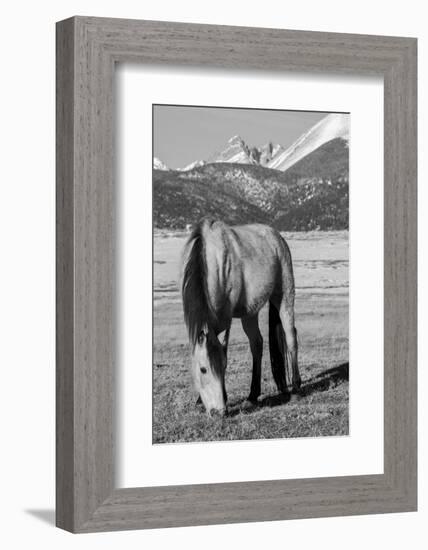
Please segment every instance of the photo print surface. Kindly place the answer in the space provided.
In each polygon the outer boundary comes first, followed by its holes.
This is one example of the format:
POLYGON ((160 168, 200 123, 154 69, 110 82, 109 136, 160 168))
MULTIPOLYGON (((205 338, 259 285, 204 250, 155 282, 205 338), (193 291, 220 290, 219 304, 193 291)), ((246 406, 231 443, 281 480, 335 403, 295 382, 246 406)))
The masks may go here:
POLYGON ((153 358, 152 394, 153 410, 152 440, 153 444, 334 436, 349 434, 349 174, 350 114, 344 113, 251 109, 155 104, 153 108, 153 358))

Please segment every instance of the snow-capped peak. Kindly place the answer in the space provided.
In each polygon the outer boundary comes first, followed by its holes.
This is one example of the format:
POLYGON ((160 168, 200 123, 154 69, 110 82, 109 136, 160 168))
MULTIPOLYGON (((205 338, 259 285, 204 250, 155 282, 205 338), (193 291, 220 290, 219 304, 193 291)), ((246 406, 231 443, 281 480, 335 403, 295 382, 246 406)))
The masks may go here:
POLYGON ((207 161, 207 163, 227 163, 250 164, 258 164, 258 163, 253 153, 240 135, 235 135, 229 139, 225 148, 221 151, 211 156, 207 161))
POLYGON ((287 149, 283 152, 275 156, 268 165, 269 168, 285 171, 304 157, 325 143, 336 138, 349 139, 349 115, 345 114, 341 114, 331 113, 322 119, 309 130, 301 136, 287 149))
POLYGON ((236 136, 231 137, 228 141, 229 144, 238 143, 244 143, 244 140, 238 135, 234 135, 236 136))
POLYGON ((268 142, 263 145, 257 149, 259 156, 258 161, 261 166, 268 166, 269 164, 274 158, 279 153, 285 149, 279 144, 268 142))
POLYGON ((153 168, 159 170, 167 171, 169 170, 168 166, 163 163, 159 158, 155 157, 153 159, 153 168))
POLYGON ((193 169, 194 168, 205 165, 206 163, 206 162, 202 160, 198 160, 191 163, 183 168, 177 169, 180 171, 189 171, 193 169))

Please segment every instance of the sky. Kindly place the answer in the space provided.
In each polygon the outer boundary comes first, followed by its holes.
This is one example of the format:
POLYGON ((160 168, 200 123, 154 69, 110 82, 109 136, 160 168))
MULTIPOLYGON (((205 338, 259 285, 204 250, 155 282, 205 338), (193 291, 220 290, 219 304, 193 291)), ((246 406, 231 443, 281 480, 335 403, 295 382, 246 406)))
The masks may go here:
POLYGON ((328 114, 319 112, 247 109, 229 108, 153 105, 153 154, 171 168, 182 168, 197 160, 205 160, 226 147, 229 139, 236 135, 240 135, 249 146, 260 146, 270 141, 281 144, 286 148, 290 145, 303 133, 328 114))

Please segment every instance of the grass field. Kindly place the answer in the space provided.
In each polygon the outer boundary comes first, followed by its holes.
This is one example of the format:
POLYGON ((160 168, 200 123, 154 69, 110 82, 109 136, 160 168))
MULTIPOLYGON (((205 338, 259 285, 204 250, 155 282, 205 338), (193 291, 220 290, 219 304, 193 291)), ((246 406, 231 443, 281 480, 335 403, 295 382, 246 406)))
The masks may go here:
POLYGON ((154 240, 154 354, 153 377, 153 443, 189 442, 193 441, 263 439, 291 437, 310 437, 347 435, 349 427, 348 402, 349 397, 348 330, 348 231, 295 233, 284 234, 292 253, 296 283, 296 324, 299 342, 299 366, 302 379, 302 394, 287 402, 278 394, 270 369, 268 341, 267 307, 263 308, 260 315, 260 327, 264 340, 262 372, 262 392, 258 406, 250 406, 246 401, 250 390, 252 360, 248 342, 238 319, 233 321, 230 339, 226 377, 230 414, 224 418, 210 418, 195 406, 196 396, 192 387, 190 371, 190 358, 178 284, 179 257, 186 238, 186 234, 178 232, 157 231, 154 240))

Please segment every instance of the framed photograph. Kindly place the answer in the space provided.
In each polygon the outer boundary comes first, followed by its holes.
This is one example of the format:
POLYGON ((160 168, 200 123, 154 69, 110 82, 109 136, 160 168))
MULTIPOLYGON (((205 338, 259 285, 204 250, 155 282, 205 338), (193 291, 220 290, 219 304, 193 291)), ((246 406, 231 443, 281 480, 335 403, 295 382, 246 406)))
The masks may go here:
POLYGON ((85 532, 412 511, 417 509, 416 234, 416 39, 129 20, 75 17, 57 23, 57 526, 73 532, 85 532))
POLYGON ((336 113, 173 105, 153 105, 153 313, 153 443, 248 440, 349 435, 349 363, 348 266, 350 113, 336 113), (194 383, 197 402, 209 415, 201 415, 198 406, 189 412, 188 389, 194 383), (212 415, 219 411, 229 422, 213 422, 212 415), (191 362, 182 352, 190 338, 191 362), (331 383, 336 388, 327 399, 324 392, 331 383), (243 136, 259 141, 259 145, 248 144, 243 136), (184 383, 170 384, 179 375, 184 383), (264 341, 268 358, 263 361, 264 341), (224 139, 224 146, 215 150, 224 139))

